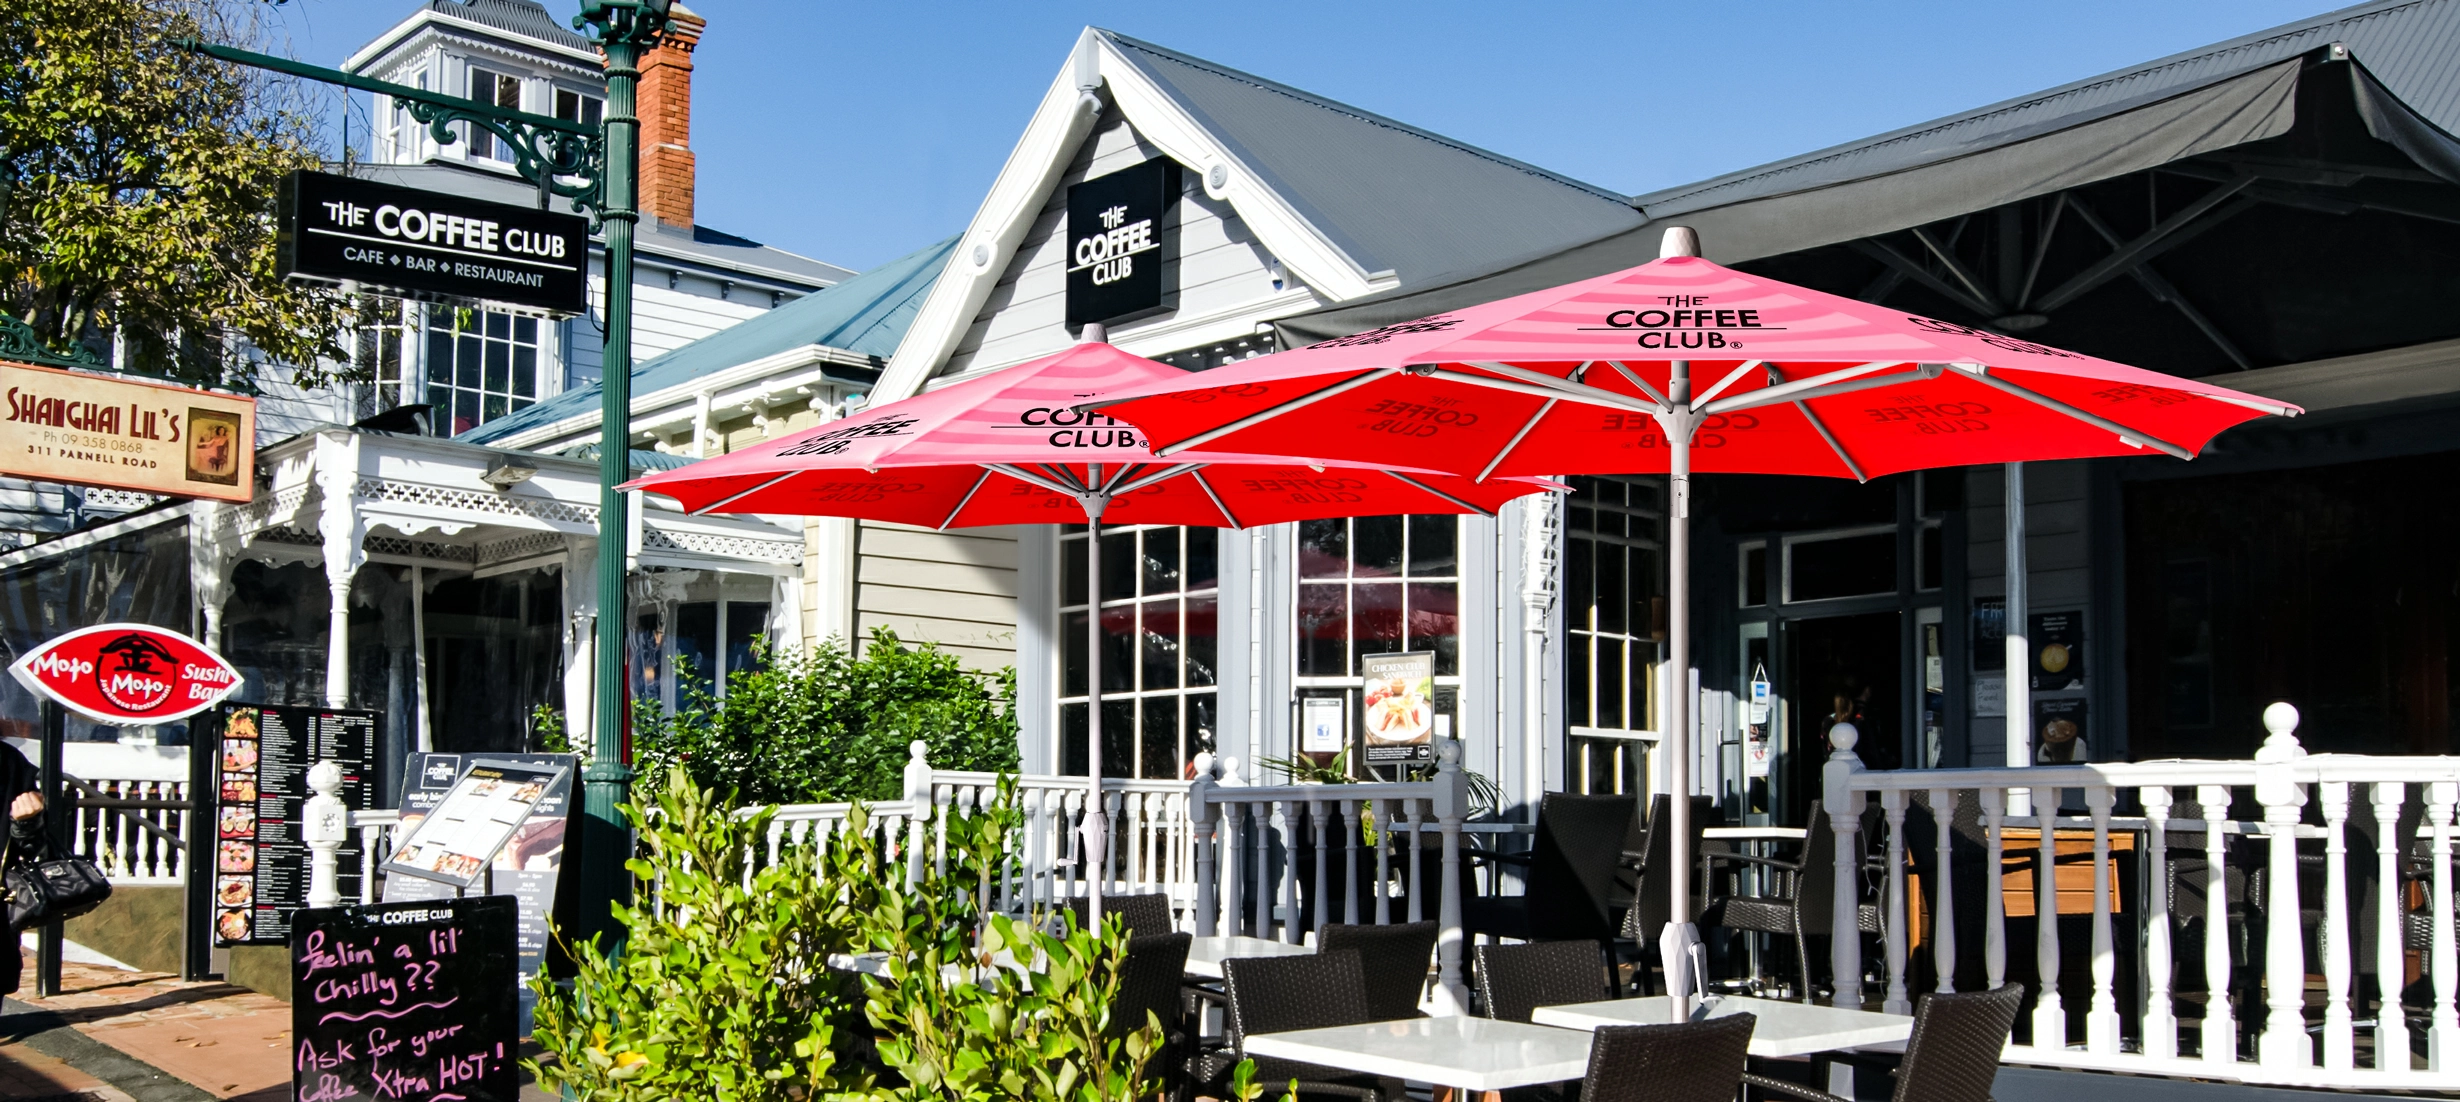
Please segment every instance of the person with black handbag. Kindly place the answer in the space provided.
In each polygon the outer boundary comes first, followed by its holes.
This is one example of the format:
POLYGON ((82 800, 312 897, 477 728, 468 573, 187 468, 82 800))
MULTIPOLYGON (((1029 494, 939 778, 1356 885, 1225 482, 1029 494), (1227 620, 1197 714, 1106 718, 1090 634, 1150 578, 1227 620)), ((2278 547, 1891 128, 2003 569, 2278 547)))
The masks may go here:
MULTIPOLYGON (((42 845, 44 801, 40 791, 39 771, 13 746, 0 742, 0 804, 5 804, 9 818, 7 851, 12 859, 19 853, 31 853, 42 845)), ((19 927, 9 925, 7 951, 0 954, 0 995, 14 994, 19 988, 23 962, 19 927)))

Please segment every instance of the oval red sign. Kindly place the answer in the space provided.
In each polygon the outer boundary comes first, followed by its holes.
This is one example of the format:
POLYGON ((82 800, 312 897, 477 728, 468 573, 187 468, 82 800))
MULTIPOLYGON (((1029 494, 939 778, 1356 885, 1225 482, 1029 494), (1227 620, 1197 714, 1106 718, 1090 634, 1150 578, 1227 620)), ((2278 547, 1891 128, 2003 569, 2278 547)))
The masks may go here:
POLYGON ((219 702, 239 687, 243 676, 228 661, 184 634, 148 625, 123 623, 88 627, 53 639, 22 656, 9 669, 25 687, 100 722, 123 725, 150 725, 177 721, 219 702))

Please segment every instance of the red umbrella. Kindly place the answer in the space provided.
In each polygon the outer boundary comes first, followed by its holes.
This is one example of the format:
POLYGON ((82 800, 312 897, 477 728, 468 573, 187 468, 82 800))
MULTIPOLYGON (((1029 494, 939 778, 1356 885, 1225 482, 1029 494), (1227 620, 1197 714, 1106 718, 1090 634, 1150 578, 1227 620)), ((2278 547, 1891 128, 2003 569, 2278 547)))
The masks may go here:
MULTIPOLYGON (((1163 457, 1197 445, 1397 463, 1485 478, 1518 474, 1669 473, 1669 658, 1679 679, 1688 667, 1688 481, 1693 470, 1868 477, 1925 467, 2161 452, 2189 459, 2219 432, 2260 415, 2297 415, 2298 407, 1738 272, 1700 258, 1691 230, 1669 229, 1662 259, 1633 269, 1324 342, 1115 395, 1093 406, 1148 432, 1163 457)), ((1688 790, 1689 694, 1670 693, 1670 779, 1677 794, 1688 790)), ((1688 800, 1671 802, 1677 867, 1683 867, 1688 800)), ((1689 914, 1687 877, 1671 877, 1675 915, 1689 914)))
MULTIPOLYGON (((1105 415, 1080 413, 1073 407, 1103 395, 1185 376, 1184 371, 1098 343, 1085 343, 1051 356, 872 409, 794 435, 636 480, 626 486, 672 496, 690 511, 855 516, 938 528, 1085 521, 1094 529, 1088 544, 1088 578, 1101 577, 1099 527, 1105 519, 1141 524, 1241 527, 1295 520, 1408 513, 1488 515, 1511 498, 1563 486, 1540 479, 1479 480, 1381 463, 1337 465, 1281 454, 1262 456, 1191 450, 1158 463, 1139 432, 1105 415)), ((1101 804, 1100 644, 1104 616, 1087 617, 1091 797, 1087 813, 1087 873, 1093 876, 1107 835, 1101 804)))

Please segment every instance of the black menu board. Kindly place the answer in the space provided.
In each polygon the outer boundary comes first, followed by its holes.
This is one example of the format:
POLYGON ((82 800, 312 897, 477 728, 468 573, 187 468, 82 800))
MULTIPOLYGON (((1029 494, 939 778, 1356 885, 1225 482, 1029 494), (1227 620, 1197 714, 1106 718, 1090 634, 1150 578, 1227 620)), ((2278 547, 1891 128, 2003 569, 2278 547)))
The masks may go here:
MULTIPOLYGON (((487 883, 493 890, 511 895, 519 901, 518 935, 524 980, 545 968, 578 766, 575 754, 489 754, 415 753, 411 754, 400 805, 401 821, 394 838, 405 846, 424 822, 456 788, 468 766, 512 767, 533 771, 525 776, 553 775, 508 842, 495 851, 487 883)), ((382 896, 388 902, 454 897, 461 889, 442 880, 415 875, 387 875, 382 896)), ((530 995, 525 986, 522 994, 525 1017, 530 1008, 530 995)))
MULTIPOLYGON (((367 808, 377 721, 375 712, 227 703, 218 706, 220 734, 214 745, 216 774, 214 932, 218 944, 283 944, 288 940, 289 914, 307 905, 311 854, 301 835, 305 801, 313 795, 306 776, 319 761, 334 761, 344 773, 340 796, 351 809, 367 808)), ((341 848, 337 871, 342 898, 356 898, 359 890, 359 846, 354 832, 341 848)))
POLYGON ((303 910, 292 915, 294 1099, 376 1099, 391 1102, 518 1102, 515 901, 506 895, 460 899, 303 910))

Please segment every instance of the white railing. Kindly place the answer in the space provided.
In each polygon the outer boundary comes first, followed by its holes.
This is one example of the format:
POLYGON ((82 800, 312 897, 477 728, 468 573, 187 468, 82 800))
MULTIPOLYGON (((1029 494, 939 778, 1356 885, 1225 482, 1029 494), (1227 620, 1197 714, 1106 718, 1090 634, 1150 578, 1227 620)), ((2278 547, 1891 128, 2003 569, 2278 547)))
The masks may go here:
POLYGON ((2296 709, 2278 703, 2264 714, 2269 737, 2252 761, 2189 761, 1873 772, 1862 769, 1850 724, 1835 729, 1822 798, 1836 832, 1833 930, 1856 930, 1856 909, 1874 896, 1883 913, 1876 977, 1866 974, 1862 937, 1831 938, 1835 1004, 1861 1006, 1875 981, 1883 1011, 1907 1014, 1923 964, 1936 991, 1988 989, 2006 982, 2023 949, 2010 941, 2010 875, 2030 876, 2033 935, 2032 1010, 2003 1058, 2012 1063, 2293 1086, 2381 1090, 2460 1088, 2460 964, 2456 964, 2452 866, 2455 804, 2460 804, 2460 758, 2306 754, 2295 737, 2296 709), (2063 843, 2071 867, 2089 861, 2090 899, 2060 908, 2058 866, 2063 843), (1959 957, 1978 932, 1957 929, 1960 893, 1983 892, 1980 961, 1959 957), (1910 853, 1906 818, 1919 806, 1935 826, 1932 854, 1910 853), (2182 959, 2175 947, 2193 924, 2203 935, 2197 959, 2182 959), (2175 893, 2204 898, 2202 916, 2174 914, 2175 893), (2060 913, 2085 929, 2084 944, 2062 945, 2060 913), (1876 797, 1880 837, 1862 839, 1866 801, 1876 797), (1908 917, 1919 911, 1927 945, 1910 951, 1908 917), (2204 976, 2200 996, 2178 982, 2192 965, 2204 976), (1909 885, 1909 867, 1927 857, 1926 884, 1909 885), (1863 864, 1876 853, 1884 873, 1869 885, 1863 864), (2129 984, 2121 985, 2121 957, 2141 962, 2129 984), (2257 808, 2255 819, 2232 819, 2232 806, 2257 808), (1957 862, 1959 838, 1981 858, 1957 862))
MULTIPOLYGON (((1100 870, 1088 870, 1084 860, 1085 778, 1028 774, 1016 777, 1016 806, 1024 817, 987 903, 1006 914, 1036 912, 1093 892, 1168 894, 1179 925, 1201 935, 1240 934, 1298 942, 1331 923, 1439 922, 1436 1007, 1455 1012, 1466 1003, 1461 976, 1461 839, 1469 803, 1455 748, 1446 745, 1433 780, 1402 783, 1249 787, 1216 779, 1235 773, 1200 754, 1194 781, 1105 779, 1102 792, 1111 829, 1100 870), (1438 886, 1432 897, 1422 888, 1431 872, 1438 886)), ((926 859, 945 869, 950 817, 967 815, 996 798, 999 774, 934 770, 919 739, 911 745, 901 799, 867 803, 866 834, 915 876, 926 859)), ((778 805, 768 827, 766 858, 773 862, 784 847, 819 844, 848 827, 851 803, 778 805)), ((361 900, 373 900, 397 812, 351 812, 348 823, 360 833, 361 900)), ((311 879, 321 877, 330 860, 311 862, 311 879)))
POLYGON ((70 830, 72 851, 96 862, 113 885, 146 886, 181 884, 186 867, 189 815, 189 782, 178 780, 94 778, 67 778, 73 794, 74 815, 70 830))

